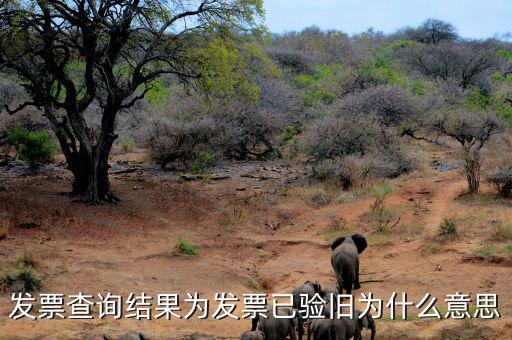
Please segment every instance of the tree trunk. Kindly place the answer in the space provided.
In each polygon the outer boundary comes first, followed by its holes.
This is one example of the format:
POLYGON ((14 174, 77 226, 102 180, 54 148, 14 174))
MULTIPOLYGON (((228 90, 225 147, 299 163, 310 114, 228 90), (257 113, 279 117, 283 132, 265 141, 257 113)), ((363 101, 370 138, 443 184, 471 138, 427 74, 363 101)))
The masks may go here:
POLYGON ((468 193, 470 194, 474 194, 478 193, 479 189, 480 181, 480 171, 481 167, 479 154, 469 153, 466 158, 466 172, 469 190, 468 193))
POLYGON ((84 197, 84 202, 91 204, 99 204, 100 202, 115 203, 119 202, 119 199, 111 192, 108 171, 109 169, 108 158, 113 141, 98 146, 94 146, 92 156, 86 164, 88 164, 87 181, 87 186, 84 197))

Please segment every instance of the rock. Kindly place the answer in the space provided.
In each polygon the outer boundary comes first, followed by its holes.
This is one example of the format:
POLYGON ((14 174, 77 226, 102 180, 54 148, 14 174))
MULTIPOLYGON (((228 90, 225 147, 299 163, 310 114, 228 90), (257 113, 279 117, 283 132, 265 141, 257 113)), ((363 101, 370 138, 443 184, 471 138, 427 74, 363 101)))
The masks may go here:
POLYGON ((215 181, 216 180, 221 180, 230 179, 230 176, 221 174, 213 174, 211 177, 211 179, 215 181))
POLYGON ((111 340, 110 336, 109 336, 106 334, 99 335, 93 334, 87 334, 86 336, 85 334, 84 340, 111 340))
POLYGON ((136 331, 132 331, 134 332, 129 332, 119 337, 118 340, 145 340, 147 339, 145 335, 143 333, 136 331))
POLYGON ((28 221, 19 224, 19 227, 25 229, 33 229, 39 227, 41 225, 33 221, 28 221))
POLYGON ((208 336, 203 335, 198 333, 193 333, 189 338, 189 340, 213 340, 213 338, 208 336))

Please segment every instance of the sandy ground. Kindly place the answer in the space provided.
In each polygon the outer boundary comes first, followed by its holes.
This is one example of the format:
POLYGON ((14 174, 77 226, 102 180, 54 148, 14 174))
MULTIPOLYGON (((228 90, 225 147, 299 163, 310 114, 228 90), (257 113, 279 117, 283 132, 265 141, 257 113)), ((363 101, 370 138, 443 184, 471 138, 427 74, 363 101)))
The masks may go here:
MULTIPOLYGON (((387 301, 393 292, 407 292, 410 301, 418 302, 427 292, 438 298, 439 310, 446 312, 445 295, 460 292, 468 294, 499 293, 499 308, 502 318, 494 321, 418 320, 416 307, 409 308, 410 321, 390 321, 388 309, 384 309, 384 319, 377 321, 378 339, 512 338, 512 292, 511 288, 512 260, 509 254, 500 255, 498 263, 470 261, 466 257, 485 244, 495 221, 512 222, 512 202, 495 198, 490 187, 485 187, 477 198, 460 197, 466 186, 464 175, 457 170, 443 172, 431 171, 394 180, 395 191, 385 204, 401 218, 398 226, 391 232, 377 233, 368 213, 373 201, 370 196, 364 195, 348 202, 331 203, 319 208, 310 205, 311 187, 294 179, 300 178, 303 170, 279 164, 274 167, 263 164, 237 165, 221 168, 230 178, 177 181, 175 174, 163 173, 155 175, 144 171, 112 174, 113 187, 122 201, 119 205, 87 206, 77 203, 62 193, 70 188, 70 177, 64 172, 49 172, 31 175, 4 175, 0 183, 8 189, 0 192, 0 210, 7 212, 11 226, 7 239, 0 241, 0 267, 9 268, 16 259, 26 253, 37 261, 37 271, 43 278, 43 293, 119 294, 126 298, 131 293, 145 293, 156 298, 156 294, 198 292, 212 300, 216 293, 231 292, 239 296, 246 293, 287 293, 307 279, 319 280, 324 286, 334 282, 329 244, 335 237, 356 232, 366 234, 370 246, 361 256, 362 281, 382 281, 365 283, 356 295, 370 292, 387 301), (456 239, 442 241, 437 236, 439 225, 444 217, 455 217, 460 232, 456 239), (184 256, 176 253, 175 246, 180 238, 196 245, 201 253, 197 256, 184 256), (18 225, 28 221, 36 222, 37 228, 23 229, 18 225)), ((234 339, 251 326, 248 320, 168 320, 98 319, 97 307, 93 320, 13 320, 7 317, 14 306, 9 293, 1 293, 0 298, 0 339, 79 339, 91 334, 106 334, 117 336, 130 330, 139 330, 152 339, 185 339, 194 332, 218 338, 234 339)), ((187 312, 189 305, 182 305, 187 312)))

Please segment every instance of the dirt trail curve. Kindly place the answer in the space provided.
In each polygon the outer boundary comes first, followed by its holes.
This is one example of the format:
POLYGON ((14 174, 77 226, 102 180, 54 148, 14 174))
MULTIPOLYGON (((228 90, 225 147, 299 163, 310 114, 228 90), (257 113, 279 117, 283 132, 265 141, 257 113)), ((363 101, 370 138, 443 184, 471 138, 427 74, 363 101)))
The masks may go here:
POLYGON ((423 219, 425 231, 428 232, 437 231, 442 220, 450 214, 453 210, 452 206, 454 201, 464 190, 467 185, 465 180, 458 178, 449 178, 440 182, 435 186, 433 194, 431 198, 430 213, 426 214, 423 219))

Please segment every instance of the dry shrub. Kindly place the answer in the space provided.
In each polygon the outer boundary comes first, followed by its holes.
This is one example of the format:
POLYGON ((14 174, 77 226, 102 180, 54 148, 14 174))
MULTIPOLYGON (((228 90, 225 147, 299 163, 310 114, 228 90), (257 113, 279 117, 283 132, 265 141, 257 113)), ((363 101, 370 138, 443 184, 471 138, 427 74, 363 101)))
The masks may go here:
POLYGON ((495 189, 497 193, 500 197, 507 198, 511 197, 512 193, 512 168, 507 168, 498 171, 487 176, 487 181, 492 184, 495 189))
POLYGON ((45 117, 42 116, 41 112, 34 109, 26 109, 13 115, 8 115, 4 113, 0 113, 0 132, 6 131, 11 128, 15 127, 19 127, 30 131, 34 131, 49 130, 49 126, 45 117))
POLYGON ((201 152, 208 150, 208 144, 215 131, 212 120, 205 119, 190 123, 178 122, 163 118, 158 118, 151 121, 146 133, 145 143, 149 150, 151 159, 163 167, 169 163, 174 162, 181 162, 188 168, 190 162, 197 158, 201 152))
POLYGON ((406 173, 420 169, 421 163, 416 162, 410 151, 391 132, 381 127, 375 117, 369 116, 355 115, 351 119, 329 118, 316 123, 307 130, 303 143, 304 149, 314 163, 311 173, 312 178, 321 181, 331 181, 345 189, 363 185, 373 179, 384 178, 394 178, 406 173))
POLYGON ((280 131, 283 124, 280 116, 268 110, 260 110, 241 104, 231 106, 227 111, 225 108, 214 116, 215 123, 218 134, 215 142, 216 148, 229 158, 240 159, 264 159, 278 155, 278 151, 274 146, 273 138, 280 131))
POLYGON ((337 117, 347 118, 356 115, 371 115, 377 117, 379 122, 387 126, 396 125, 409 120, 417 115, 418 111, 418 105, 412 95, 404 89, 398 86, 381 85, 364 91, 354 93, 347 96, 338 102, 333 106, 332 111, 337 117))

